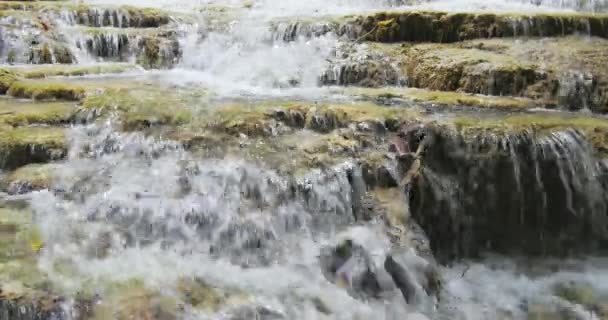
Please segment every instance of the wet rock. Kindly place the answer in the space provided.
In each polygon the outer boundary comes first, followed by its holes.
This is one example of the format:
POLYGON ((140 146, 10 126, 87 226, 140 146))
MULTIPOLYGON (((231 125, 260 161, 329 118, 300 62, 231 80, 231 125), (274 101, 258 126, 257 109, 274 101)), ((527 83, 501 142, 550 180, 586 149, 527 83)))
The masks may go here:
POLYGON ((156 28, 170 23, 170 18, 167 14, 155 9, 137 8, 132 7, 112 8, 105 9, 101 8, 91 8, 86 6, 82 6, 72 12, 67 18, 69 22, 84 25, 91 27, 104 27, 127 28, 156 28))
POLYGON ((348 178, 351 185, 351 198, 353 209, 353 213, 357 221, 366 221, 370 219, 373 213, 374 209, 374 205, 366 195, 367 191, 367 187, 363 178, 360 167, 355 167, 348 171, 348 178))
POLYGON ((572 111, 584 109, 597 109, 594 105, 594 98, 596 83, 597 81, 592 74, 572 71, 562 75, 559 80, 559 88, 557 93, 559 106, 572 111))
POLYGON ((320 257, 322 270, 328 280, 346 287, 350 295, 356 298, 363 299, 378 298, 395 288, 389 276, 382 269, 376 268, 370 255, 363 247, 350 240, 347 240, 334 248, 326 248, 322 250, 320 257))
POLYGON ((279 320, 286 319, 286 316, 281 313, 262 306, 255 306, 251 307, 247 306, 244 306, 230 312, 229 317, 226 319, 233 320, 246 320, 250 319, 269 320, 279 320))
POLYGON ((580 132, 569 130, 538 137, 528 132, 510 136, 478 135, 474 137, 463 136, 439 129, 435 132, 422 159, 421 175, 414 181, 410 194, 411 214, 427 233, 436 256, 444 261, 462 257, 476 256, 485 251, 495 251, 508 254, 549 254, 564 255, 575 252, 596 252, 606 239, 604 231, 608 222, 604 213, 608 205, 603 185, 598 178, 602 176, 592 150, 580 132))
POLYGON ((445 91, 461 91, 470 93, 490 95, 503 95, 520 96, 524 94, 527 88, 543 77, 537 71, 537 67, 531 64, 523 63, 511 57, 484 50, 452 48, 442 50, 442 46, 434 49, 433 45, 420 45, 407 51, 407 74, 409 86, 445 91))
POLYGON ((341 34, 346 34, 352 39, 358 39, 362 38, 369 41, 388 42, 439 42, 446 43, 479 38, 509 37, 518 36, 560 36, 577 33, 587 34, 604 38, 608 37, 608 30, 605 16, 581 15, 574 14, 569 16, 545 14, 527 15, 514 15, 486 13, 454 13, 432 12, 389 12, 366 16, 361 16, 340 26, 337 31, 341 34))
POLYGON ((180 53, 179 42, 175 39, 168 39, 156 37, 146 37, 138 41, 139 52, 137 58, 137 62, 145 68, 166 68, 171 66, 176 63, 180 53))
POLYGON ((330 110, 317 110, 316 112, 312 112, 308 117, 306 128, 323 133, 327 133, 337 128, 344 126, 343 122, 339 115, 334 112, 330 110))
POLYGON ((322 74, 319 80, 321 85, 330 85, 349 86, 351 85, 365 87, 371 87, 394 86, 403 84, 402 77, 400 73, 392 66, 389 63, 380 61, 364 61, 366 62, 341 63, 331 66, 322 74))
POLYGON ((15 319, 24 320, 37 320, 60 319, 64 319, 68 316, 68 312, 62 308, 63 299, 50 293, 41 293, 40 296, 34 297, 27 295, 16 297, 10 297, 10 292, 0 292, 0 320, 11 320, 15 319))
POLYGON ((306 124, 306 115, 305 111, 301 110, 289 109, 278 109, 273 112, 273 116, 276 120, 284 123, 288 126, 296 128, 303 128, 306 124))
POLYGON ((19 128, 21 129, 2 130, 2 136, 0 136, 0 152, 2 155, 0 158, 0 168, 13 169, 31 163, 43 163, 63 158, 67 153, 67 148, 64 135, 63 130, 59 129, 33 128, 19 128))
POLYGON ((408 304, 424 307, 430 303, 435 304, 432 300, 437 298, 441 290, 441 277, 437 267, 432 260, 428 261, 414 253, 411 249, 409 250, 402 250, 402 252, 396 252, 386 257, 384 264, 385 270, 389 273, 408 304))
POLYGON ((362 176, 367 185, 370 189, 375 187, 386 188, 390 188, 395 187, 399 185, 399 180, 398 173, 395 166, 389 158, 384 158, 380 162, 374 161, 373 162, 367 161, 362 163, 361 168, 362 172, 362 176))

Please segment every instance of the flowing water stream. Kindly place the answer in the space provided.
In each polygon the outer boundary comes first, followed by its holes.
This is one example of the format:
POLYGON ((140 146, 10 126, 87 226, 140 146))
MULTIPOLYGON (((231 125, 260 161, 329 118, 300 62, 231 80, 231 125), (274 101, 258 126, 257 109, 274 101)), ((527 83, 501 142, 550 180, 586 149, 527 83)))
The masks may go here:
MULTIPOLYGON (((0 319, 83 319, 95 305, 120 309, 107 319, 407 319, 605 319, 608 309, 608 264, 603 256, 607 203, 605 162, 597 161, 580 131, 561 131, 547 137, 519 136, 473 143, 437 136, 427 153, 436 157, 424 164, 423 174, 426 184, 409 190, 402 188, 392 197, 399 209, 416 219, 400 241, 393 238, 382 218, 361 219, 361 190, 366 188, 361 165, 357 158, 341 159, 332 166, 292 175, 268 162, 254 160, 237 152, 218 155, 210 151, 192 150, 159 134, 120 131, 121 119, 112 116, 103 121, 78 121, 69 123, 65 158, 54 163, 53 184, 45 190, 1 193, 2 208, 29 207, 42 244, 32 264, 45 275, 53 292, 61 292, 60 308, 44 313, 2 301, 0 319), (545 258, 539 252, 562 253, 562 247, 571 259, 545 258), (486 158, 491 148, 500 154, 498 160, 486 158)), ((174 25, 179 51, 170 42, 159 50, 172 67, 153 71, 136 67, 120 75, 103 75, 50 79, 94 86, 98 83, 120 84, 139 81, 170 88, 205 91, 204 103, 212 106, 224 101, 340 101, 355 101, 335 88, 346 84, 344 63, 382 59, 367 53, 371 45, 351 42, 331 31, 285 39, 285 29, 268 27, 282 21, 394 10, 490 11, 495 12, 601 12, 608 8, 606 1, 557 0, 426 1, 338 0, 186 1, 92 0, 83 2, 101 7, 119 5, 158 7, 175 13, 174 25), (235 11, 225 22, 202 9, 213 6, 235 11)), ((136 64, 146 35, 116 33, 122 26, 102 26, 94 37, 79 28, 74 15, 68 10, 52 16, 79 66, 100 66, 112 60, 136 64)), ((407 86, 408 79, 399 74, 400 66, 387 59, 384 76, 390 86, 407 86)), ((2 44, 17 43, 19 35, 3 24, 2 44)), ((317 136, 306 129, 297 138, 302 145, 317 136)), ((205 115, 198 102, 188 106, 190 111, 205 115)), ((453 118, 452 112, 436 113, 436 119, 453 118)), ((289 161, 291 151, 285 150, 281 161, 289 161)), ((9 54, 0 46, 5 61, 9 54)), ((581 83, 572 80, 569 89, 581 83)))

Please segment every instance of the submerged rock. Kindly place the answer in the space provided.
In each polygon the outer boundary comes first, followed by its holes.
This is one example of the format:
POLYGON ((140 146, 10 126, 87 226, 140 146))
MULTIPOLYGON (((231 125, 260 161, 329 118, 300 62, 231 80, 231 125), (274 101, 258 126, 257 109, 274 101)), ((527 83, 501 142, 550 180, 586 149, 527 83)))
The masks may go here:
POLYGON ((321 253, 320 258, 322 269, 327 279, 346 288, 350 295, 360 299, 380 298, 389 294, 393 291, 395 287, 387 273, 380 267, 374 265, 372 258, 364 248, 351 240, 347 240, 333 248, 326 248, 321 253))

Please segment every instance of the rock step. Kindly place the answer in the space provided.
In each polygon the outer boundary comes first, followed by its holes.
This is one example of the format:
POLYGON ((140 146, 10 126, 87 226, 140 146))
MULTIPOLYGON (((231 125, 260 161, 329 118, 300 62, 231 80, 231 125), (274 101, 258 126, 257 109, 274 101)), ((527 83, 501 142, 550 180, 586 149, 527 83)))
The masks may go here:
POLYGON ((45 65, 30 65, 8 66, 3 68, 11 72, 12 72, 16 75, 28 79, 36 79, 63 76, 73 77, 90 75, 111 74, 123 73, 133 71, 142 70, 137 65, 128 63, 96 63, 94 64, 62 65, 51 64, 45 65))
POLYGON ((82 31, 82 36, 77 42, 77 47, 85 51, 90 55, 96 58, 111 61, 129 62, 134 57, 138 64, 146 68, 168 68, 177 63, 181 56, 180 44, 176 32, 172 30, 160 29, 145 29, 150 31, 141 32, 142 29, 126 28, 121 29, 113 28, 105 28, 101 29, 89 28, 82 31))
POLYGON ((172 20, 168 13, 156 9, 132 7, 125 6, 116 8, 100 8, 85 6, 79 6, 71 10, 66 11, 62 16, 69 22, 76 24, 92 27, 105 27, 128 28, 156 28, 168 24, 172 20))
POLYGON ((608 71, 605 67, 608 62, 608 41, 602 38, 592 37, 569 36, 556 38, 526 38, 473 40, 448 44, 388 44, 368 43, 357 45, 347 45, 340 48, 329 68, 321 77, 320 82, 326 85, 377 87, 402 85, 412 87, 443 91, 457 91, 475 94, 522 97, 536 100, 539 106, 572 110, 586 109, 600 113, 608 113, 608 71))
POLYGON ((310 20, 277 22, 274 26, 275 38, 291 41, 301 36, 310 37, 333 32, 341 36, 345 36, 352 40, 360 40, 389 43, 394 42, 424 42, 449 43, 474 39, 498 38, 524 36, 529 37, 554 37, 578 34, 608 38, 608 15, 602 14, 583 14, 573 13, 569 14, 555 13, 524 14, 516 13, 510 14, 480 13, 453 13, 429 11, 413 11, 409 12, 385 12, 368 15, 362 15, 354 17, 336 17, 324 20, 310 20))
POLYGON ((485 127, 489 123, 482 121, 464 124, 457 134, 430 128, 424 133, 428 138, 428 145, 423 156, 421 174, 411 187, 410 204, 412 216, 428 234, 435 257, 445 262, 466 257, 477 257, 486 252, 520 255, 564 255, 605 252, 606 244, 605 229, 608 225, 605 219, 608 201, 606 194, 608 173, 606 167, 604 146, 596 148, 594 141, 606 139, 604 120, 576 119, 562 119, 561 130, 551 117, 535 119, 531 117, 515 119, 497 119, 493 126, 485 127), (522 121, 520 133, 512 128, 501 131, 502 123, 512 123, 522 121), (537 129, 546 124, 549 129, 537 129))

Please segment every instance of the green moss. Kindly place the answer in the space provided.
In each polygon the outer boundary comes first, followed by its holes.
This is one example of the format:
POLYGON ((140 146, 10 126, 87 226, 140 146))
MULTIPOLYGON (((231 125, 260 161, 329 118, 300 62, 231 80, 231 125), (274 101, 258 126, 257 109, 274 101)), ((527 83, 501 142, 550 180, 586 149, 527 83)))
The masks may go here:
POLYGON ((568 301, 573 303, 582 305, 587 307, 592 306, 596 303, 597 299, 596 294, 591 286, 586 284, 566 283, 560 283, 555 288, 555 294, 561 298, 568 301))
POLYGON ((39 234, 33 225, 31 212, 28 210, 24 210, 9 208, 0 208, 0 250, 0 262, 7 262, 13 260, 28 258, 34 255, 40 247, 41 239, 39 234))
POLYGON ((177 319, 178 306, 177 302, 174 298, 162 295, 159 291, 147 288, 141 280, 137 279, 133 279, 128 281, 116 283, 106 284, 104 293, 101 301, 94 306, 92 319, 99 320, 118 320, 141 319, 177 319))
POLYGON ((226 298, 220 291, 206 283, 200 279, 180 279, 177 286, 178 291, 181 295, 182 300, 189 305, 195 308, 204 310, 217 311, 220 306, 225 302, 226 298))
POLYGON ((31 164, 17 169, 2 179, 1 185, 4 190, 6 190, 13 184, 26 184, 33 190, 48 189, 51 185, 53 179, 54 171, 56 168, 56 164, 31 164))
POLYGON ((74 103, 66 102, 38 102, 9 99, 0 99, 0 122, 13 126, 24 126, 32 124, 60 124, 69 122, 75 113, 76 109, 74 103))
POLYGON ((422 89, 410 88, 403 89, 397 88, 365 89, 346 89, 341 92, 351 95, 361 96, 367 99, 375 100, 384 99, 399 99, 410 100, 415 102, 430 103, 447 106, 466 106, 484 108, 509 109, 525 109, 535 107, 534 101, 528 99, 522 98, 500 97, 470 94, 458 92, 436 91, 422 89))
POLYGON ((69 66, 47 65, 43 66, 30 66, 26 68, 14 68, 13 70, 20 73, 21 76, 28 79, 36 79, 57 76, 82 76, 87 75, 108 74, 121 73, 136 70, 138 69, 135 65, 126 63, 111 63, 107 64, 99 64, 88 66, 81 66, 77 65, 69 66))
POLYGON ((140 89, 107 89, 97 93, 89 95, 83 102, 82 107, 86 110, 95 110, 99 111, 103 114, 117 113, 121 120, 125 130, 132 130, 141 129, 156 125, 179 125, 191 121, 192 113, 188 107, 189 103, 193 102, 193 97, 185 93, 183 94, 176 91, 168 91, 156 88, 140 89))
POLYGON ((536 14, 520 13, 502 13, 498 14, 486 13, 471 13, 465 12, 453 13, 426 11, 410 11, 408 12, 381 12, 371 15, 351 18, 346 24, 352 26, 351 30, 355 30, 355 36, 369 41, 388 42, 424 42, 449 43, 472 39, 502 37, 511 37, 516 35, 537 36, 560 36, 579 33, 589 33, 595 36, 608 37, 608 30, 605 26, 608 19, 608 15, 565 13, 536 14))
POLYGON ((11 85, 13 85, 18 79, 17 75, 13 72, 9 70, 4 69, 0 69, 0 94, 6 94, 11 85))
MULTIPOLYGON (((344 126, 350 123, 357 123, 370 121, 375 122, 383 122, 389 119, 402 119, 415 117, 417 112, 403 108, 382 106, 373 103, 361 102, 348 104, 332 103, 321 104, 303 101, 295 102, 267 102, 256 104, 235 104, 218 107, 214 113, 209 116, 208 124, 217 129, 233 134, 242 133, 253 136, 269 134, 269 125, 272 120, 292 122, 294 121, 277 119, 276 111, 282 111, 288 113, 297 113, 302 116, 304 121, 301 125, 316 131, 325 132, 344 126)), ((286 123, 290 126, 299 126, 293 123, 286 123)))
POLYGON ((85 89, 81 86, 56 83, 50 83, 39 81, 17 81, 11 85, 7 93, 12 96, 19 98, 25 98, 37 100, 56 100, 77 101, 85 97, 85 89))
POLYGON ((424 44, 405 50, 404 68, 411 86, 421 88, 425 88, 433 90, 452 91, 460 90, 465 92, 498 95, 522 95, 527 87, 535 82, 538 77, 536 71, 538 67, 532 64, 523 62, 511 56, 475 48, 459 48, 452 45, 424 44))
POLYGON ((65 155, 67 149, 64 132, 63 128, 45 128, 30 127, 26 128, 18 128, 14 129, 6 128, 0 129, 0 153, 2 156, 0 159, 0 168, 14 168, 31 163, 41 163, 60 158, 65 155))
POLYGON ((456 129, 466 136, 473 136, 482 133, 490 133, 502 135, 511 134, 517 134, 526 131, 542 135, 561 130, 570 129, 575 129, 585 134, 588 140, 595 149, 599 157, 608 156, 608 123, 605 119, 597 117, 573 115, 549 114, 542 114, 524 114, 507 116, 498 118, 490 116, 486 118, 464 117, 458 117, 450 121, 455 125, 456 129))

